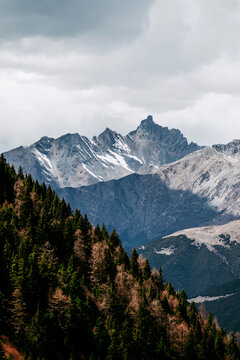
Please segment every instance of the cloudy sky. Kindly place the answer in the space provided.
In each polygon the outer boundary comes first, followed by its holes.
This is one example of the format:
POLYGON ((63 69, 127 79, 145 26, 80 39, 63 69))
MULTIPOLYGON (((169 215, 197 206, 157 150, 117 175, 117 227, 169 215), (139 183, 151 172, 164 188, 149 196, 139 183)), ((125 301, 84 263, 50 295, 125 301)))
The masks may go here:
POLYGON ((204 144, 223 143, 235 138, 240 138, 240 0, 40 0, 0 0, 0 153, 20 145, 29 145, 44 135, 56 137, 69 132, 78 132, 83 135, 91 136, 99 134, 107 126, 124 134, 135 128, 148 114, 152 114, 156 122, 164 126, 179 128, 189 140, 204 144))

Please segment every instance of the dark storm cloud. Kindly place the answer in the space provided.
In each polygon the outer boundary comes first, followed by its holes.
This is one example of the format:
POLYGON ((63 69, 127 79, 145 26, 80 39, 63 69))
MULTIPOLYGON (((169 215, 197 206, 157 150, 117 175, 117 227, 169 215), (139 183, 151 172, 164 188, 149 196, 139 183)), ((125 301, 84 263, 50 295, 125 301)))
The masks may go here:
POLYGON ((1 39, 13 39, 23 37, 35 36, 58 37, 87 36, 88 40, 103 38, 111 41, 131 39, 139 34, 143 29, 148 20, 147 13, 153 2, 152 0, 133 0, 129 1, 117 0, 72 0, 68 1, 64 0, 1 0, 0 5, 0 33, 1 39))

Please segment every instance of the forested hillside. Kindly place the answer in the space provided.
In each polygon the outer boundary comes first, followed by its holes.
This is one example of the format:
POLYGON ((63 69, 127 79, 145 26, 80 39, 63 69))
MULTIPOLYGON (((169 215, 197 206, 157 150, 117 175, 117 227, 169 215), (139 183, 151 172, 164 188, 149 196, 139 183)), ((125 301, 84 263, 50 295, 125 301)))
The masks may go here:
POLYGON ((161 270, 151 270, 148 261, 138 255, 135 249, 129 259, 122 247, 120 239, 114 230, 109 236, 104 225, 93 227, 85 214, 83 217, 78 209, 73 214, 70 207, 64 200, 60 200, 51 188, 32 180, 31 175, 24 176, 20 168, 16 175, 14 168, 7 164, 2 156, 0 162, 0 330, 1 340, 0 359, 10 358, 14 359, 92 359, 130 359, 197 359, 240 359, 240 354, 233 337, 229 339, 223 330, 216 325, 211 315, 200 317, 194 304, 188 304, 184 290, 176 293, 171 283, 164 283, 161 270))

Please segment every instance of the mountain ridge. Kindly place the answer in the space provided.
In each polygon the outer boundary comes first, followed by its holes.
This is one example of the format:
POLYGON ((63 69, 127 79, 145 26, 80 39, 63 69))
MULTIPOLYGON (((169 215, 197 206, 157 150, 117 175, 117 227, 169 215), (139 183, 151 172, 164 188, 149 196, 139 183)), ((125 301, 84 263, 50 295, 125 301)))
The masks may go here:
POLYGON ((160 126, 154 122, 152 116, 148 116, 147 119, 141 121, 137 129, 124 136, 112 130, 107 127, 102 133, 90 139, 77 133, 63 135, 56 139, 45 136, 38 141, 27 147, 19 147, 4 153, 4 155, 8 162, 17 168, 21 165, 23 169, 24 173, 31 173, 34 178, 51 185, 56 188, 69 186, 74 187, 93 184, 102 181, 107 181, 113 179, 117 179, 132 173, 146 174, 151 173, 153 169, 167 163, 170 163, 200 148, 197 144, 191 143, 189 145, 187 140, 179 130, 160 126))

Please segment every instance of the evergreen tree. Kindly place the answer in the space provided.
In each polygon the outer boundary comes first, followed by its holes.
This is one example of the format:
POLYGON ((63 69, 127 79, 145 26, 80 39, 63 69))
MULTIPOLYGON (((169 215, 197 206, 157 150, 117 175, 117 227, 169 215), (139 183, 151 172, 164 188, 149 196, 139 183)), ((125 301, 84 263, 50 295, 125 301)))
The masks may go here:
POLYGON ((195 347, 195 340, 194 335, 192 330, 191 330, 186 339, 184 346, 184 359, 187 360, 195 360, 197 359, 197 355, 195 347))
POLYGON ((120 245, 120 240, 118 235, 115 230, 114 228, 109 237, 109 244, 111 249, 113 249, 120 245))
POLYGON ((182 317, 187 320, 187 309, 188 303, 186 294, 184 290, 182 290, 179 297, 179 306, 178 304, 179 311, 182 317))
POLYGON ((151 276, 151 268, 149 263, 147 259, 146 259, 142 272, 142 276, 144 281, 148 280, 151 276))
POLYGON ((134 276, 132 277, 138 278, 140 274, 140 271, 138 261, 138 255, 136 249, 133 249, 132 254, 130 260, 130 273, 134 276))
POLYGON ((167 287, 168 294, 171 295, 175 295, 176 293, 174 288, 170 280, 167 287))
POLYGON ((240 352, 239 348, 236 343, 234 334, 233 333, 230 341, 228 345, 227 354, 229 355, 229 359, 231 360, 235 360, 240 359, 240 352))
POLYGON ((163 290, 164 288, 164 280, 162 272, 162 268, 160 266, 159 269, 159 277, 157 279, 157 283, 160 290, 163 290))
POLYGON ((5 356, 5 352, 2 345, 2 343, 0 340, 0 360, 7 360, 5 356))
MULTIPOLYGON (((177 295, 172 284, 165 285, 161 269, 151 271, 149 262, 139 259, 135 248, 129 260, 114 229, 109 236, 105 226, 93 228, 86 215, 82 216, 78 209, 73 214, 70 207, 64 199, 60 200, 55 192, 44 184, 40 184, 29 175, 24 175, 21 168, 17 176, 2 156, 0 160, 0 319, 1 335, 8 337, 15 347, 28 359, 62 360, 89 359, 93 360, 112 359, 135 360, 175 359, 220 360, 239 359, 239 349, 233 338, 229 342, 224 331, 218 329, 210 313, 207 321, 200 317, 194 304, 189 305, 184 291, 177 295), (178 333, 178 327, 186 330, 186 342, 178 333), (177 340, 172 339, 176 335, 177 340)), ((0 343, 0 360, 6 358, 0 343)))

